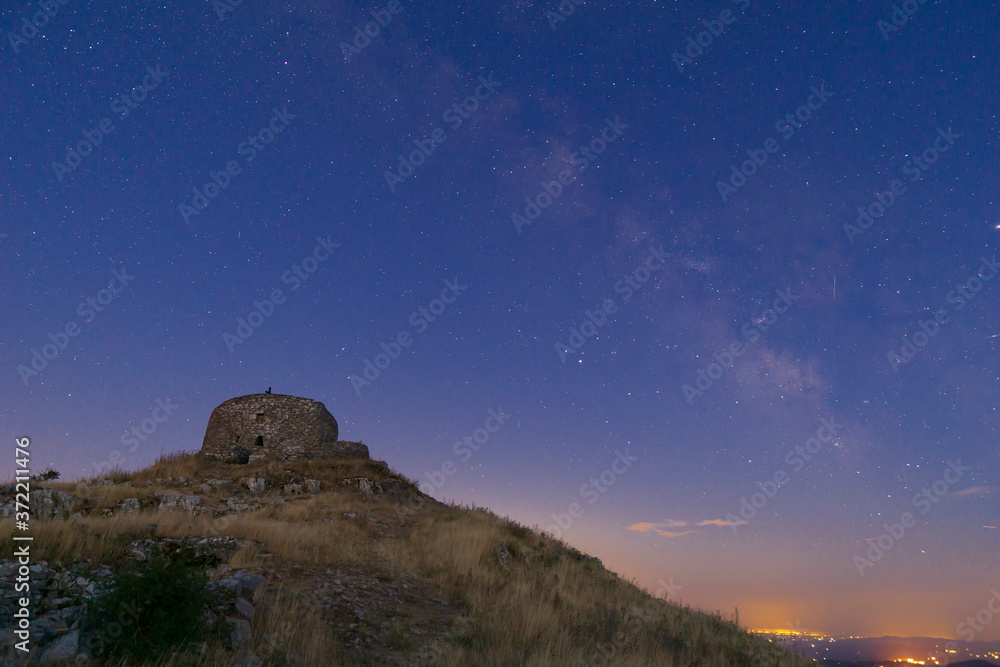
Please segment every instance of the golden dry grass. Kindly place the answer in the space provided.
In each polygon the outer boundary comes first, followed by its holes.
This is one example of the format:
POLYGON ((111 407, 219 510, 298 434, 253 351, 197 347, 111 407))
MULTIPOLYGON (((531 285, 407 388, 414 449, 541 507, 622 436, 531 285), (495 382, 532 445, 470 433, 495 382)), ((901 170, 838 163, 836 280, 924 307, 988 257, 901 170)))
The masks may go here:
MULTIPOLYGON (((724 667, 796 667, 809 663, 742 631, 721 617, 653 598, 561 542, 481 509, 443 505, 418 493, 411 481, 392 473, 384 463, 368 461, 315 461, 234 466, 205 462, 197 455, 174 455, 132 475, 118 471, 117 480, 136 486, 96 486, 90 483, 45 485, 100 500, 101 506, 114 506, 121 498, 147 498, 152 493, 199 493, 209 505, 234 492, 229 486, 202 493, 193 486, 209 479, 266 478, 268 487, 259 510, 219 519, 147 508, 138 515, 32 522, 34 560, 121 563, 129 541, 149 535, 148 525, 157 524, 156 536, 168 537, 223 535, 262 543, 261 548, 240 549, 228 563, 233 567, 256 567, 285 574, 282 587, 271 594, 282 613, 255 618, 255 650, 271 666, 285 649, 298 654, 304 667, 344 664, 384 664, 469 665, 644 665, 724 667), (381 581, 418 581, 451 604, 449 614, 431 638, 409 632, 423 614, 419 604, 401 617, 377 608, 372 612, 381 625, 378 654, 345 646, 339 630, 327 624, 322 613, 308 605, 288 571, 292 565, 318 572, 343 568, 367 572, 381 581), (367 496, 342 485, 343 478, 363 476, 387 484, 394 480, 405 492, 401 497, 367 496), (282 484, 305 477, 321 480, 321 493, 312 497, 289 497, 273 508, 282 484), (182 488, 147 482, 185 476, 191 484, 182 488), (498 555, 503 549, 510 557, 502 566, 498 555)), ((13 521, 0 521, 0 557, 11 558, 13 521)), ((224 648, 212 645, 200 660, 201 665, 226 664, 224 648)))

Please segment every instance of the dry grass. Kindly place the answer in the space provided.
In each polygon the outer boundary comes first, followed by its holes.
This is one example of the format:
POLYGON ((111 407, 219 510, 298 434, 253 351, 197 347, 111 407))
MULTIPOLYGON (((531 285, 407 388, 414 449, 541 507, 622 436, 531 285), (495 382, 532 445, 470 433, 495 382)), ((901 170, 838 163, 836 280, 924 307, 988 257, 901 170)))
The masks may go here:
MULTIPOLYGON (((810 664, 744 632, 720 617, 670 603, 652 601, 649 595, 561 542, 483 510, 443 505, 418 493, 411 482, 391 472, 384 463, 368 461, 314 461, 236 466, 202 461, 199 455, 169 456, 137 474, 117 473, 120 482, 131 482, 136 488, 82 484, 46 484, 50 487, 98 499, 102 506, 130 497, 146 498, 152 492, 195 493, 216 501, 235 491, 225 486, 207 494, 145 482, 185 476, 194 485, 209 479, 265 478, 269 488, 258 511, 220 519, 147 509, 138 515, 33 522, 35 560, 121 563, 129 541, 149 535, 148 524, 157 524, 156 536, 224 535, 263 543, 261 548, 240 549, 228 563, 233 567, 254 567, 282 575, 283 587, 270 595, 282 612, 254 618, 256 651, 270 665, 280 664, 283 650, 298 654, 304 667, 338 664, 382 664, 388 654, 399 658, 391 664, 463 665, 644 665, 724 667, 794 667, 810 664), (290 573, 292 565, 318 572, 343 568, 366 571, 381 581, 416 581, 452 604, 448 616, 431 638, 409 632, 423 612, 418 602, 403 617, 378 609, 371 611, 381 627, 378 642, 385 651, 378 656, 345 646, 340 630, 327 624, 321 611, 309 606, 290 573), (362 476, 403 487, 405 497, 367 496, 341 485, 342 479, 362 476), (268 507, 282 485, 306 477, 321 480, 322 493, 268 507), (498 544, 510 555, 501 566, 498 544), (344 519, 347 511, 361 518, 344 519)), ((0 557, 11 558, 13 521, 0 521, 0 557)), ((199 665, 227 664, 222 646, 208 647, 199 665)))

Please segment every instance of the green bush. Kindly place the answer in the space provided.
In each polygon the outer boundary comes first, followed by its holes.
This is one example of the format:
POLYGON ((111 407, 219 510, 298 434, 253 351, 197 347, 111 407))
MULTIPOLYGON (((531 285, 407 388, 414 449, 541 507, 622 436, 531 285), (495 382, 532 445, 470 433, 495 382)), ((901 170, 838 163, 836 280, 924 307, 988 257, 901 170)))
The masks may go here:
POLYGON ((86 624, 92 631, 92 651, 95 656, 124 657, 149 659, 160 657, 206 638, 210 630, 201 617, 212 598, 206 587, 209 578, 190 549, 183 546, 170 556, 161 551, 153 552, 148 560, 140 563, 131 571, 120 570, 115 578, 114 589, 91 606, 86 624))

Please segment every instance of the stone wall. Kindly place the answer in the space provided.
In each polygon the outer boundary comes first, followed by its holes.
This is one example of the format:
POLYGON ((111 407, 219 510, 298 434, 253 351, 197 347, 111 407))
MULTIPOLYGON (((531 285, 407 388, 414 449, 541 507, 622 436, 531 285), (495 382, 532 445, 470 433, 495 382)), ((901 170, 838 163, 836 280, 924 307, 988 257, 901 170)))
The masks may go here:
POLYGON ((274 394, 253 394, 228 400, 215 408, 210 418, 202 448, 203 455, 208 459, 244 463, 263 460, 295 460, 306 458, 346 457, 351 458, 370 458, 366 445, 338 440, 338 423, 321 402, 293 396, 274 394))

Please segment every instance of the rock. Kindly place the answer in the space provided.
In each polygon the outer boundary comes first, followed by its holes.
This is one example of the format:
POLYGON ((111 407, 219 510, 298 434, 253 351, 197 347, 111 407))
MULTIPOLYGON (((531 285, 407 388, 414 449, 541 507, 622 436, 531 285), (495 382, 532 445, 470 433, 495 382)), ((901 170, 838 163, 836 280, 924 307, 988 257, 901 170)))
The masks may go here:
POLYGON ((381 494, 383 491, 382 486, 377 482, 365 477, 361 477, 357 478, 350 478, 342 480, 345 486, 357 486, 361 493, 365 495, 381 494))
POLYGON ((218 537, 174 538, 148 538, 131 542, 126 550, 128 556, 141 561, 148 560, 151 551, 157 548, 169 553, 177 551, 186 541, 192 550, 194 556, 207 560, 209 565, 214 566, 228 561, 236 551, 242 548, 260 548, 263 543, 223 536, 218 537))
POLYGON ((238 513, 254 511, 260 508, 260 503, 254 500, 247 501, 236 498, 230 497, 225 499, 226 505, 228 510, 233 513, 238 513))
POLYGON ((320 481, 313 479, 305 479, 303 482, 303 486, 304 490, 308 493, 316 493, 320 491, 320 481))
POLYGON ((247 572, 240 571, 235 573, 230 577, 239 582, 242 586, 243 592, 249 592, 252 600, 256 602, 259 598, 263 591, 263 584, 267 581, 264 577, 247 572))
POLYGON ((62 615, 59 611, 51 611, 35 619, 32 625, 36 636, 51 637, 61 633, 67 629, 67 625, 62 615))
POLYGON ((234 578, 225 578, 214 582, 210 582, 208 586, 210 590, 217 590, 226 589, 231 592, 234 598, 239 597, 242 591, 242 585, 240 581, 234 578))
POLYGON ((18 639, 14 634, 14 628, 0 628, 0 659, 13 655, 14 646, 18 639))
POLYGON ((263 478, 240 478, 240 484, 248 488, 253 493, 260 493, 265 491, 266 485, 266 480, 263 478))
POLYGON ((250 624, 247 620, 226 616, 225 621, 230 624, 231 628, 229 639, 229 644, 232 648, 237 650, 246 649, 250 647, 252 643, 252 633, 250 624))
POLYGON ((55 507, 54 492, 50 489, 38 489, 32 491, 30 497, 30 508, 33 518, 41 520, 52 519, 55 507))
POLYGON ((193 515, 202 504, 202 497, 195 495, 175 495, 171 494, 153 493, 150 497, 157 501, 159 509, 166 510, 180 510, 193 515))
POLYGON ((236 599, 234 607, 237 613, 248 619, 252 619, 255 611, 254 606, 243 597, 240 597, 236 599))
POLYGON ((283 486, 282 491, 284 495, 302 494, 302 484, 288 484, 283 486))
POLYGON ((509 569, 508 565, 512 557, 505 545, 501 544, 495 544, 493 549, 497 557, 498 562, 501 568, 505 571, 509 569))
POLYGON ((119 501, 118 508, 122 515, 134 515, 139 513, 141 508, 139 499, 135 498, 127 498, 119 501))
POLYGON ((43 651, 40 662, 44 664, 60 661, 69 660, 79 653, 80 630, 73 630, 50 643, 43 651))

